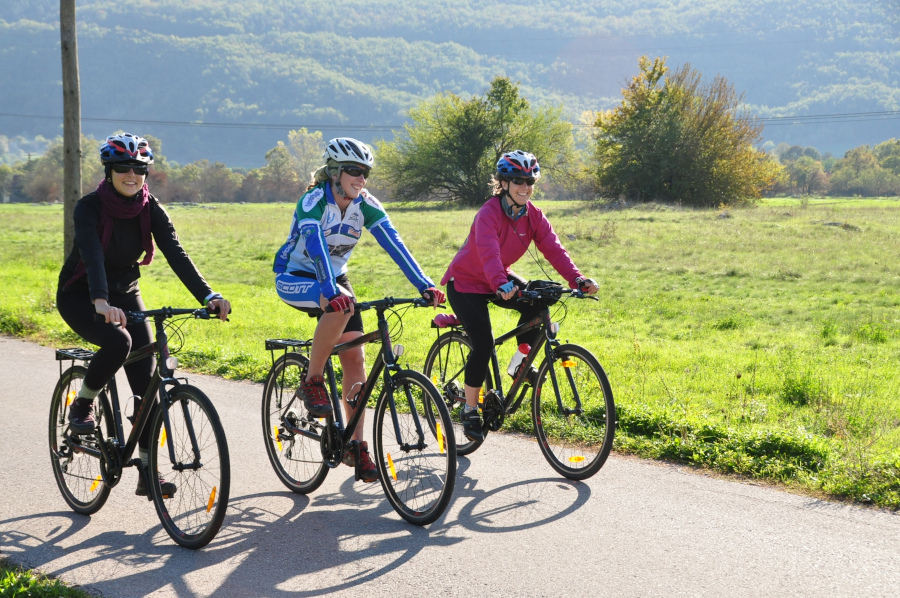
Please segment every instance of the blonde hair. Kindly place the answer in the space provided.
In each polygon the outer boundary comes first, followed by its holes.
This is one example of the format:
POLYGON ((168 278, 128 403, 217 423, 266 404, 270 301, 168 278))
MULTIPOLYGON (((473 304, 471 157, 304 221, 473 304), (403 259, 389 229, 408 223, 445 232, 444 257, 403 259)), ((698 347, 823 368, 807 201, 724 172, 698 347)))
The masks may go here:
POLYGON ((324 182, 332 180, 332 175, 338 173, 339 171, 340 164, 331 158, 328 158, 326 164, 321 166, 311 174, 311 182, 308 184, 307 191, 324 182))

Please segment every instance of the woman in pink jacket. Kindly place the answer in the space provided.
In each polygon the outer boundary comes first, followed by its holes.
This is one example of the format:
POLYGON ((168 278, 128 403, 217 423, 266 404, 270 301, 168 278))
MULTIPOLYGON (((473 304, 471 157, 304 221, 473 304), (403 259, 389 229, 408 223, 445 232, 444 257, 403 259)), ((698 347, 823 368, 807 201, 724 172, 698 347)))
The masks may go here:
MULTIPOLYGON (((493 182, 493 195, 476 214, 467 239, 452 261, 441 282, 447 286, 447 298, 473 345, 464 373, 466 404, 460 415, 465 435, 471 442, 484 439, 477 407, 479 390, 485 380, 494 343, 488 307, 489 303, 520 312, 520 324, 537 315, 541 308, 515 301, 515 297, 526 281, 511 271, 509 267, 525 254, 532 241, 557 272, 574 288, 579 288, 593 295, 600 289, 593 280, 583 277, 560 242, 549 222, 540 210, 530 202, 535 182, 540 176, 540 167, 534 155, 518 150, 503 154, 498 163, 493 182)), ((517 338, 519 343, 534 344, 534 337, 539 331, 533 330, 517 338)))

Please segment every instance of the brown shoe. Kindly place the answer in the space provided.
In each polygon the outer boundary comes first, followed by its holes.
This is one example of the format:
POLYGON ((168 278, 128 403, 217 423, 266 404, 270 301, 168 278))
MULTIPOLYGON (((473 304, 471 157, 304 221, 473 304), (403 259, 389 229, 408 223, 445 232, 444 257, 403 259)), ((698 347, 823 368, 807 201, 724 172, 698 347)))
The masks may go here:
POLYGON ((93 399, 76 398, 69 407, 68 416, 69 428, 70 432, 78 435, 93 434, 96 423, 93 411, 93 399))
POLYGON ((333 409, 324 384, 324 378, 320 375, 316 375, 301 383, 299 390, 299 396, 303 399, 305 407, 313 417, 326 417, 332 415, 333 409))
MULTIPOLYGON (((175 483, 167 481, 160 476, 159 481, 162 490, 163 498, 172 498, 175 494, 177 489, 175 483)), ((148 496, 148 489, 145 482, 145 475, 139 475, 138 483, 135 492, 136 496, 148 496)))
POLYGON ((380 478, 376 465, 369 454, 367 441, 360 441, 358 444, 360 458, 358 466, 356 461, 354 447, 352 446, 345 450, 343 455, 342 462, 347 466, 355 467, 357 479, 367 482, 372 482, 376 481, 380 478))

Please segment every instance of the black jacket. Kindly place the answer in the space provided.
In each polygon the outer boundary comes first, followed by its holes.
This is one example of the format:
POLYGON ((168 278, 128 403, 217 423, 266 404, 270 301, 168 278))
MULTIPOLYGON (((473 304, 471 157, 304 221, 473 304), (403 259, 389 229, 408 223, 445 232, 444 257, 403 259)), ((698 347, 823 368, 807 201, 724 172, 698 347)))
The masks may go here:
MULTIPOLYGON (((95 191, 81 198, 76 205, 74 213, 75 240, 73 249, 63 265, 59 278, 59 286, 61 290, 73 275, 80 259, 84 260, 87 273, 69 285, 68 290, 89 290, 91 301, 100 298, 109 300, 109 293, 126 293, 138 288, 140 269, 138 262, 143 254, 140 218, 113 219, 113 230, 109 245, 104 252, 101 243, 99 231, 101 204, 100 195, 95 191)), ((157 248, 165 257, 173 271, 196 299, 201 303, 212 291, 180 243, 173 224, 167 213, 154 196, 150 195, 150 210, 151 232, 157 248)))

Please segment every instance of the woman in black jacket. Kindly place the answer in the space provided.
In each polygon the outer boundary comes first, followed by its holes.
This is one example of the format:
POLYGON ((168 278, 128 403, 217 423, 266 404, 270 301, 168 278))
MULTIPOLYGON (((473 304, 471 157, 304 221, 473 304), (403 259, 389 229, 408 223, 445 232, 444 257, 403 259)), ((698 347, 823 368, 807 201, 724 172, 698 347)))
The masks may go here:
MULTIPOLYGON (((181 245, 169 216, 155 197, 150 194, 146 182, 149 165, 153 163, 153 154, 146 139, 126 133, 108 137, 100 149, 101 161, 105 167, 105 177, 96 190, 80 199, 74 210, 75 239, 74 246, 60 272, 56 304, 64 321, 80 336, 99 347, 89 365, 79 392, 69 409, 69 431, 74 434, 92 434, 95 426, 93 400, 124 362, 132 348, 142 347, 152 341, 150 322, 135 324, 127 321, 124 311, 143 311, 145 307, 139 289, 140 266, 149 264, 154 256, 156 243, 175 273, 199 303, 217 311, 223 321, 230 310, 230 303, 211 289, 181 245)), ((155 366, 155 358, 149 356, 125 367, 125 371, 133 393, 141 397, 148 388, 155 366)), ((139 454, 146 467, 148 460, 149 427, 139 439, 139 454)), ((144 480, 140 475, 136 495, 146 495, 147 490, 144 480)), ((175 494, 174 484, 166 482, 163 488, 166 494, 175 494)))

